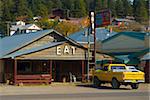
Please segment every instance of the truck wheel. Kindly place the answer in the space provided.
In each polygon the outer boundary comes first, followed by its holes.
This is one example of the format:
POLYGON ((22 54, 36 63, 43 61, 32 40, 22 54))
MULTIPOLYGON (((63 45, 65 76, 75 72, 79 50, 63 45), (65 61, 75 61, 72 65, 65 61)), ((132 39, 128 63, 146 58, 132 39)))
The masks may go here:
POLYGON ((140 84, 131 84, 132 89, 138 89, 139 85, 140 84))
POLYGON ((99 87, 101 83, 99 79, 96 77, 94 77, 93 85, 96 87, 99 87))
POLYGON ((118 89, 120 86, 120 84, 117 79, 113 78, 112 81, 112 83, 111 84, 113 89, 118 89))

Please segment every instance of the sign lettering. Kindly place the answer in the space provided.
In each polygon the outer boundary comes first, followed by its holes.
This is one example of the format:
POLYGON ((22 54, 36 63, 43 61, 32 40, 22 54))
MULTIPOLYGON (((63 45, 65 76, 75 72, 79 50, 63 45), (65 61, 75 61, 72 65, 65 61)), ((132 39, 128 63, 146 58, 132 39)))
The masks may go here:
POLYGON ((64 47, 58 46, 56 48, 56 54, 58 55, 60 55, 65 54, 63 55, 67 54, 71 54, 74 55, 76 50, 76 48, 72 46, 68 47, 70 46, 65 45, 64 47))

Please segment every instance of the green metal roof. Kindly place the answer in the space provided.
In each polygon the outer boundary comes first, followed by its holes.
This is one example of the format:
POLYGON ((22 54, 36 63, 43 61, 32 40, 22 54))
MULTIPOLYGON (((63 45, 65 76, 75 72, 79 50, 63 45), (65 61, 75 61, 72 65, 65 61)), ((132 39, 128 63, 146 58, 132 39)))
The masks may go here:
POLYGON ((144 40, 145 36, 145 35, 149 35, 149 33, 139 32, 120 32, 117 34, 113 35, 113 36, 106 39, 101 42, 104 43, 113 39, 121 35, 125 35, 130 37, 135 38, 142 40, 144 40))

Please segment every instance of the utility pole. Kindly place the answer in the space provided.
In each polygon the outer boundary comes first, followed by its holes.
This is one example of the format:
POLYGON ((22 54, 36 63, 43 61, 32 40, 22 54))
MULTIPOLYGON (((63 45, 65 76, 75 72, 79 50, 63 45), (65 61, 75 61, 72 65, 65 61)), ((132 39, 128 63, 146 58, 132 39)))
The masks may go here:
POLYGON ((89 74, 90 69, 89 71, 90 68, 90 65, 93 66, 94 69, 96 64, 95 58, 96 60, 95 56, 96 58, 96 44, 95 46, 96 42, 95 29, 95 12, 93 11, 91 11, 89 15, 90 17, 90 25, 91 23, 90 28, 90 33, 88 28, 88 60, 87 73, 87 81, 91 80, 90 79, 89 74), (90 38, 91 34, 95 35, 94 36, 94 46, 92 49, 91 46, 90 38), (92 52, 92 61, 90 55, 92 52))
MULTIPOLYGON (((96 62, 96 43, 95 28, 95 8, 96 2, 97 1, 93 0, 92 1, 89 5, 90 9, 89 7, 90 11, 89 13, 90 21, 90 27, 88 30, 88 59, 87 74, 87 81, 90 81, 89 72, 91 67, 94 68, 95 68, 96 62), (90 39, 91 41, 90 36, 93 35, 94 37, 93 41, 94 39, 94 47, 92 46, 91 48, 91 44, 90 39), (89 30, 90 29, 90 32, 89 30)), ((93 42, 92 40, 92 44, 93 46, 93 42)))
POLYGON ((91 46, 90 41, 90 35, 91 33, 89 31, 90 28, 88 28, 88 58, 87 71, 87 81, 89 81, 89 73, 90 61, 90 47, 91 49, 90 44, 91 46))
POLYGON ((94 45, 93 49, 95 50, 92 50, 93 54, 92 57, 93 55, 93 60, 92 58, 93 62, 93 65, 95 69, 96 63, 96 40, 95 27, 95 12, 93 11, 91 11, 91 34, 93 34, 94 38, 94 45))

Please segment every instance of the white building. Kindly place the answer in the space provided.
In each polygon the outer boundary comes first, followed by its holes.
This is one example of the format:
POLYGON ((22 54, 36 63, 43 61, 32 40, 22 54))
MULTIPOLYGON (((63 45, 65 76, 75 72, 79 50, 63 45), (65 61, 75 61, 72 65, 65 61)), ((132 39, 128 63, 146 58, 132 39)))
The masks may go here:
POLYGON ((41 28, 34 24, 29 24, 25 25, 25 22, 21 21, 19 21, 14 24, 16 25, 12 25, 10 28, 10 35, 12 35, 20 33, 24 33, 35 32, 43 29, 41 29, 41 28))

